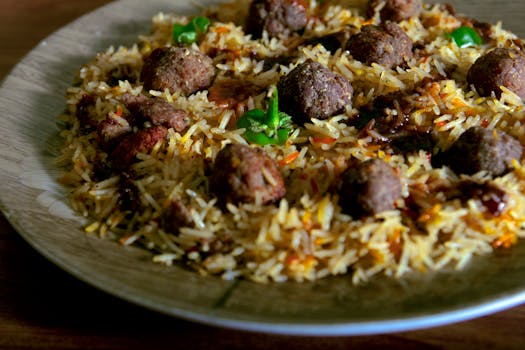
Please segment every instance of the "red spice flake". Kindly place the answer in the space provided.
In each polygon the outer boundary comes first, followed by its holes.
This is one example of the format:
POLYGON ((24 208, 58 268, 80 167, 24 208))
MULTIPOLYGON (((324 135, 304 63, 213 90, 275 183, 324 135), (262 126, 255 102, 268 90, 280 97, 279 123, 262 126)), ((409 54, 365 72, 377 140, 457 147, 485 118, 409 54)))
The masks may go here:
POLYGON ((374 18, 371 18, 367 20, 362 23, 362 26, 374 24, 374 18))
POLYGON ((319 192, 319 188, 317 183, 315 179, 311 178, 310 181, 310 183, 313 193, 316 194, 319 192))
POLYGON ((432 217, 431 215, 427 213, 423 213, 418 219, 419 222, 425 222, 429 221, 432 217))
POLYGON ((296 151, 283 158, 280 162, 279 160, 279 166, 281 166, 282 167, 291 163, 298 157, 299 153, 300 152, 296 151))
POLYGON ((134 236, 132 232, 121 237, 118 241, 120 245, 128 245, 133 242, 131 241, 130 243, 130 241, 133 237, 134 236))
POLYGON ((120 117, 122 117, 123 113, 123 111, 121 107, 122 106, 118 106, 116 111, 115 114, 120 117))
POLYGON ((228 57, 230 60, 234 60, 240 58, 242 55, 242 51, 240 50, 229 50, 226 52, 228 57))
POLYGON ((472 217, 468 216, 466 216, 465 215, 464 220, 468 227, 474 230, 479 232, 483 232, 484 231, 483 227, 480 223, 479 219, 477 218, 472 217))
MULTIPOLYGON (((478 114, 477 110, 473 108, 468 108, 465 110, 465 114, 468 116, 474 116, 478 114)), ((488 121, 487 124, 488 126, 488 121)), ((482 122, 483 124, 483 121, 482 122)))
POLYGON ((226 26, 218 26, 220 27, 216 27, 212 30, 215 32, 219 34, 227 33, 231 30, 226 26))
POLYGON ((372 145, 367 145, 366 149, 367 149, 369 155, 371 156, 378 151, 379 151, 382 146, 380 145, 376 145, 370 144, 372 145))
POLYGON ((428 87, 428 91, 433 97, 440 98, 447 96, 444 93, 442 97, 439 93, 441 89, 440 86, 440 84, 436 82, 434 82, 428 87))
POLYGON ((323 136, 319 137, 317 136, 312 138, 312 143, 327 144, 329 145, 334 143, 337 139, 332 137, 323 136))
POLYGON ((452 100, 453 105, 457 108, 466 107, 469 105, 466 102, 461 99, 457 97, 452 100))
POLYGON ((286 259, 286 263, 287 265, 291 265, 297 263, 299 261, 299 257, 295 254, 290 254, 286 259))
POLYGON ((286 259, 285 262, 287 266, 295 265, 297 264, 301 264, 305 270, 309 270, 314 267, 317 263, 315 258, 311 255, 309 255, 301 259, 298 255, 294 254, 290 254, 286 259))
POLYGON ((510 233, 506 233, 494 241, 493 240, 492 246, 495 248, 503 248, 507 249, 509 248, 517 242, 517 238, 515 234, 510 233))
POLYGON ((485 118, 483 119, 482 119, 481 123, 481 127, 485 128, 488 127, 489 123, 489 121, 485 118))
POLYGON ((311 219, 311 215, 312 216, 310 211, 306 211, 301 220, 306 230, 309 231, 313 228, 313 224, 311 219))
POLYGON ((225 79, 227 80, 217 81, 208 89, 208 100, 216 103, 220 108, 233 108, 251 96, 257 95, 261 90, 258 86, 249 83, 234 79, 225 79))
POLYGON ((305 269, 309 270, 310 269, 316 265, 316 260, 314 256, 310 255, 308 255, 305 260, 304 263, 304 265, 305 269))
POLYGON ((388 238, 389 249, 392 254, 394 255, 394 259, 398 262, 400 258, 402 253, 402 238, 401 233, 399 230, 395 230, 392 235, 388 238))
POLYGON ((421 214, 417 220, 419 222, 423 223, 427 222, 431 220, 438 214, 441 209, 441 205, 439 204, 435 204, 433 207, 427 210, 421 214))

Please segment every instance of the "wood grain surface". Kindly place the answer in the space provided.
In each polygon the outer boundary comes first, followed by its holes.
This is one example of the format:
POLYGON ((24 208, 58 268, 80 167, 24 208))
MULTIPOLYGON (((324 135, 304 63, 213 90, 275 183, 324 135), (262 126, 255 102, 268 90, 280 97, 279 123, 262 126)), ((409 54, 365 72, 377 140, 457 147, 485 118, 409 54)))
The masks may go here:
MULTIPOLYGON (((0 349, 147 349, 166 348, 187 349, 349 349, 353 348, 384 349, 525 349, 525 336, 521 328, 525 321, 525 306, 517 307, 497 314, 458 324, 424 330, 374 336, 350 337, 300 337, 251 333, 211 327, 176 319, 145 310, 99 291, 70 276, 39 255, 21 238, 2 214, 0 218, 0 349)), ((41 40, 57 29, 79 16, 110 1, 104 0, 1 0, 0 5, 0 78, 5 77, 17 62, 41 40)))

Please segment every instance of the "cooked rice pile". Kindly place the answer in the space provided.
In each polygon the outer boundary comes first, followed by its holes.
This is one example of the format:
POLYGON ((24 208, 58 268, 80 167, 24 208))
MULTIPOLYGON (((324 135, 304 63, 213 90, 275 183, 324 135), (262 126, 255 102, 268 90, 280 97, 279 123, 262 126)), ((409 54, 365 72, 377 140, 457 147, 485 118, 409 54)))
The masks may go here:
MULTIPOLYGON (((172 44, 172 24, 188 22, 188 18, 162 12, 153 18, 151 33, 139 37, 137 44, 130 47, 109 48, 80 69, 78 81, 67 90, 68 111, 61 118, 65 143, 58 163, 67 170, 60 181, 72 188, 69 197, 72 208, 91 220, 85 231, 118 241, 122 245, 136 244, 152 251, 154 262, 170 265, 175 263, 190 267, 202 274, 218 275, 225 279, 244 278, 259 282, 306 281, 347 273, 357 285, 378 274, 399 278, 410 272, 423 272, 450 267, 461 269, 477 255, 491 254, 495 249, 509 248, 525 235, 525 168, 516 160, 514 170, 496 179, 483 172, 465 178, 495 184, 509 195, 505 211, 499 216, 491 215, 479 199, 448 199, 440 190, 461 180, 448 167, 432 168, 430 153, 423 151, 399 154, 380 146, 346 121, 377 96, 397 91, 407 91, 414 108, 410 115, 411 124, 433 127, 438 132, 437 147, 445 150, 469 127, 478 125, 503 130, 525 144, 524 111, 520 98, 506 89, 500 99, 480 96, 465 85, 467 70, 477 58, 491 47, 487 45, 460 49, 444 35, 461 25, 442 5, 425 4, 421 16, 399 23, 412 40, 424 46, 429 56, 412 58, 406 68, 387 69, 379 65, 365 66, 340 49, 333 55, 322 46, 297 46, 298 59, 288 65, 279 65, 264 71, 264 60, 253 57, 277 57, 287 52, 294 43, 266 37, 255 41, 245 34, 239 21, 246 15, 248 2, 240 0, 217 11, 208 31, 194 48, 205 53, 222 52, 214 57, 218 77, 235 77, 268 89, 299 64, 311 58, 350 80, 354 89, 353 109, 341 115, 296 126, 285 146, 260 146, 277 161, 286 183, 287 195, 277 203, 268 205, 244 204, 221 206, 210 190, 206 170, 221 148, 230 143, 248 144, 241 129, 235 129, 236 111, 219 107, 208 99, 207 90, 187 97, 163 91, 149 91, 152 95, 161 96, 178 108, 189 111, 191 126, 179 134, 170 128, 166 142, 158 143, 148 155, 140 153, 132 167, 140 207, 133 211, 120 210, 121 176, 114 173, 101 180, 93 175, 100 160, 107 157, 97 143, 96 132, 84 133, 79 120, 77 106, 86 95, 94 99, 83 111, 98 123, 109 114, 122 115, 121 95, 125 93, 136 95, 142 92, 142 85, 122 80, 112 87, 107 78, 114 73, 138 79, 145 57, 156 47, 172 44), (416 217, 409 220, 401 202, 398 209, 357 220, 342 212, 338 202, 338 194, 329 190, 352 158, 362 160, 381 157, 396 169, 402 179, 403 197, 418 196, 425 199, 416 217), (163 214, 174 199, 186 202, 194 225, 170 233, 161 223, 163 214), (457 67, 451 78, 434 79, 437 75, 446 76, 450 66, 457 67), (424 79, 432 79, 425 89, 416 88, 424 79)), ((331 33, 349 26, 356 30, 379 19, 368 20, 363 16, 365 3, 357 0, 350 2, 329 1, 319 16, 311 18, 304 35, 310 37, 331 33)), ((491 27, 499 47, 515 46, 517 37, 497 25, 491 27)), ((250 108, 262 107, 267 90, 249 100, 250 108)))

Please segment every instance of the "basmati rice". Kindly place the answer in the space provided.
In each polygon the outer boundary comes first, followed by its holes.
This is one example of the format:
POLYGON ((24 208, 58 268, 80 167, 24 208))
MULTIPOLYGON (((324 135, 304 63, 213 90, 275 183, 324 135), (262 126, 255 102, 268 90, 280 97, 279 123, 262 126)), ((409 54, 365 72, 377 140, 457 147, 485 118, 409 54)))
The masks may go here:
MULTIPOLYGON (((378 275, 400 278, 410 272, 422 273, 447 267, 463 268, 477 255, 490 254, 496 249, 509 248, 525 235, 525 170, 519 159, 514 164, 514 170, 496 179, 482 172, 468 177, 455 174, 446 167, 434 168, 431 163, 432 152, 420 151, 400 154, 371 142, 373 135, 365 134, 347 122, 362 108, 379 96, 394 92, 405 92, 413 107, 409 117, 412 124, 436 129, 438 149, 447 149, 468 127, 479 126, 503 130, 525 144, 524 108, 521 99, 508 89, 504 89, 501 98, 482 97, 467 87, 465 77, 468 69, 479 56, 493 47, 513 47, 517 38, 498 24, 491 26, 495 43, 461 50, 444 35, 460 25, 460 20, 441 5, 425 4, 421 15, 399 23, 407 34, 425 50, 426 55, 412 58, 405 67, 390 69, 377 64, 366 66, 341 48, 332 54, 321 45, 301 45, 291 40, 263 37, 257 41, 245 34, 241 23, 246 17, 248 1, 236 0, 217 9, 208 9, 207 14, 213 21, 207 33, 192 48, 213 56, 218 77, 233 77, 268 90, 297 65, 311 59, 346 77, 354 88, 353 108, 325 120, 314 119, 303 126, 296 125, 284 146, 260 146, 278 163, 287 187, 287 195, 274 205, 219 203, 208 186, 207 167, 225 145, 233 143, 248 144, 241 131, 233 126, 239 111, 217 106, 204 91, 185 96, 167 91, 145 91, 138 78, 145 58, 154 48, 173 44, 170 31, 174 23, 187 23, 190 18, 162 12, 153 18, 151 33, 142 35, 132 47, 110 47, 79 70, 78 81, 67 90, 68 112, 62 116, 64 147, 58 163, 66 169, 61 181, 71 187, 69 198, 73 209, 92 220, 84 231, 113 239, 123 245, 135 244, 151 250, 156 263, 185 265, 203 274, 216 275, 226 279, 245 278, 260 282, 308 281, 347 273, 356 285, 378 275), (78 105, 86 95, 94 101, 86 109, 93 123, 100 123, 109 114, 122 113, 121 95, 146 93, 163 98, 174 106, 188 111, 192 126, 180 133, 170 129, 167 138, 147 154, 139 154, 131 169, 138 205, 132 210, 122 209, 122 174, 97 175, 97 166, 108 157, 99 144, 95 131, 84 132, 78 105), (352 159, 365 160, 380 157, 396 169, 402 181, 404 199, 419 194, 421 210, 408 220, 403 200, 395 210, 357 219, 345 214, 338 203, 339 194, 331 189, 352 159), (499 216, 490 215, 479 199, 448 199, 440 189, 450 187, 465 179, 494 183, 506 192, 509 198, 505 211, 499 216), (192 225, 172 229, 161 222, 173 200, 182 200, 187 206, 192 225), (297 59, 264 71, 264 59, 287 54, 294 49, 297 59), (110 74, 126 77, 113 86, 108 81, 110 74), (431 79, 431 84, 418 88, 425 79, 431 79), (447 71, 450 66, 456 67, 451 76, 447 71)), ((379 17, 364 18, 365 1, 325 1, 323 5, 313 0, 310 7, 320 15, 310 18, 303 36, 317 37, 346 29, 357 31, 362 25, 379 22, 379 17)), ((265 92, 249 98, 248 108, 261 108, 266 96, 265 92)), ((270 173, 264 173, 269 183, 275 182, 270 173)))

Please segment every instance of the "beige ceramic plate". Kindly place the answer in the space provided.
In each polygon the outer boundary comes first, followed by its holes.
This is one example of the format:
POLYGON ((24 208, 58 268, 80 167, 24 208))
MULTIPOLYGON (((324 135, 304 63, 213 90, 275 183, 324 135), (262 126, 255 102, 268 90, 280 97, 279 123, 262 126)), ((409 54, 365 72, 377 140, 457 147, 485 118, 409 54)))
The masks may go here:
MULTIPOLYGON (((53 152, 58 142, 55 118, 64 108, 64 91, 71 82, 76 69, 93 57, 95 53, 111 45, 130 44, 138 34, 149 30, 150 18, 159 11, 177 11, 182 14, 189 14, 195 11, 190 2, 181 0, 122 0, 113 3, 79 19, 51 36, 36 47, 7 77, 0 88, 0 177, 1 209, 20 234, 40 253, 76 277, 109 293, 142 306, 170 315, 214 325, 269 332, 312 335, 381 333, 435 326, 467 319, 498 311, 525 301, 525 244, 520 244, 504 255, 476 259, 464 272, 450 272, 399 281, 382 279, 356 289, 347 277, 333 278, 314 283, 292 283, 260 285, 245 281, 229 282, 213 277, 205 277, 176 267, 168 268, 153 264, 149 253, 133 248, 125 248, 111 242, 89 237, 81 229, 81 222, 67 209, 63 190, 54 182, 59 170, 52 164, 53 152)), ((520 0, 499 1, 497 5, 491 0, 458 1, 457 9, 474 17, 488 21, 504 20, 504 27, 523 36, 525 28, 516 14, 525 12, 525 3, 520 0)))

